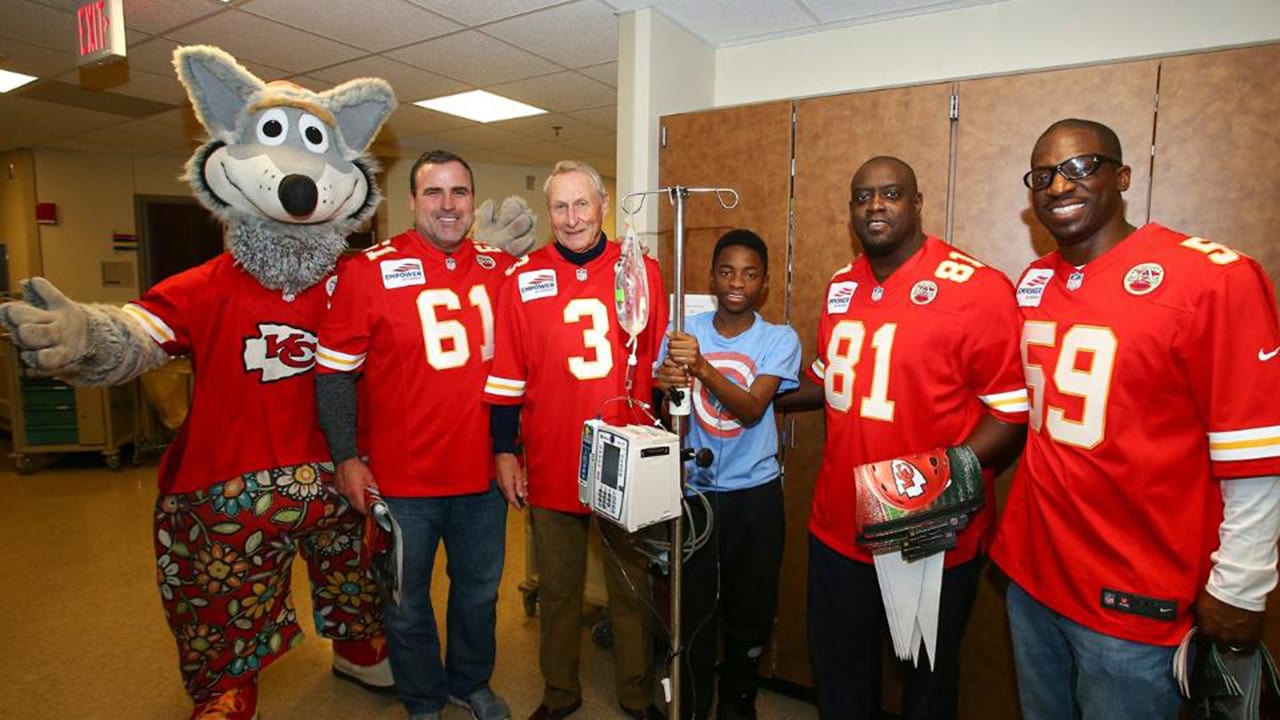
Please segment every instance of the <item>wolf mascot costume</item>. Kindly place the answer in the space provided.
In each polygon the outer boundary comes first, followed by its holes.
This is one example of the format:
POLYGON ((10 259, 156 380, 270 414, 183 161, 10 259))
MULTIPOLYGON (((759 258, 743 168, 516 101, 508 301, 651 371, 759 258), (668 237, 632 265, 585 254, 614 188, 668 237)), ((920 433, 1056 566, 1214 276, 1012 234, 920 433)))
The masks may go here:
MULTIPOLYGON (((330 485, 333 470, 316 417, 313 372, 317 328, 335 286, 334 268, 348 235, 372 216, 382 198, 374 182, 375 162, 364 152, 397 103, 389 85, 381 79, 356 79, 319 94, 286 82, 264 83, 216 47, 191 46, 175 52, 176 70, 210 139, 188 160, 185 176, 201 203, 225 224, 227 251, 207 263, 167 279, 124 308, 73 303, 42 277, 23 282, 25 301, 0 306, 0 316, 29 368, 83 385, 119 385, 182 354, 192 356, 195 378, 191 414, 161 463, 154 529, 157 580, 167 620, 176 639, 181 675, 196 706, 192 717, 254 718, 258 673, 302 639, 289 589, 291 560, 299 549, 308 563, 318 631, 333 640, 335 673, 370 687, 391 689, 376 588, 359 568, 362 519, 330 485)), ((532 237, 532 213, 516 198, 494 213, 490 204, 477 213, 476 239, 506 248, 526 249, 532 237)))

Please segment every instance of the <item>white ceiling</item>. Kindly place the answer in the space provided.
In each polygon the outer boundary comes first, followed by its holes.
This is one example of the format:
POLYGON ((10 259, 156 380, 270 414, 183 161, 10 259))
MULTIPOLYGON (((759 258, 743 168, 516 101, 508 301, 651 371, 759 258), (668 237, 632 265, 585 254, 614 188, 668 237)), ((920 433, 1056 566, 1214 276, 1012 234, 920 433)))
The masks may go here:
POLYGON ((651 6, 714 47, 1001 0, 233 0, 125 0, 128 61, 82 72, 75 65, 76 8, 87 0, 0 0, 0 68, 39 76, 40 81, 0 97, 0 151, 22 146, 138 153, 188 153, 200 132, 170 65, 173 48, 184 43, 220 45, 265 80, 285 78, 319 90, 358 76, 387 78, 402 102, 378 139, 375 152, 384 156, 412 156, 436 146, 451 149, 472 161, 544 165, 569 156, 589 161, 610 175, 615 171, 618 14, 651 6), (408 105, 415 100, 479 87, 551 110, 551 114, 484 125, 408 105))

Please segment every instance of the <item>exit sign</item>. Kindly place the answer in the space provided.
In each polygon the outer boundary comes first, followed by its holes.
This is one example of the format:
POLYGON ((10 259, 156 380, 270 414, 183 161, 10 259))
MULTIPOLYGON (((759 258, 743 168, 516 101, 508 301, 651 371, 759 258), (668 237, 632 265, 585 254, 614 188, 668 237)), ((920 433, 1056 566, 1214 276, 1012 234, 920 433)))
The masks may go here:
POLYGON ((96 65, 126 57, 126 44, 123 7, 123 0, 95 0, 80 7, 77 11, 78 66, 96 65))

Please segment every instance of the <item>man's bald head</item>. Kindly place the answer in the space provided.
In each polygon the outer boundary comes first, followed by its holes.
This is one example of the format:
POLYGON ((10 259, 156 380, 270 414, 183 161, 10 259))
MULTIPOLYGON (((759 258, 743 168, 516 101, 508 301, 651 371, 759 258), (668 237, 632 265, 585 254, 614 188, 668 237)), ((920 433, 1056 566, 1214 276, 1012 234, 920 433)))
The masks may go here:
POLYGON ((885 167, 893 172, 897 177, 900 186, 905 193, 912 196, 918 193, 918 185, 916 176, 912 167, 904 161, 896 157, 887 155, 873 157, 862 164, 855 173, 851 182, 851 189, 857 186, 860 179, 864 178, 874 168, 885 167))

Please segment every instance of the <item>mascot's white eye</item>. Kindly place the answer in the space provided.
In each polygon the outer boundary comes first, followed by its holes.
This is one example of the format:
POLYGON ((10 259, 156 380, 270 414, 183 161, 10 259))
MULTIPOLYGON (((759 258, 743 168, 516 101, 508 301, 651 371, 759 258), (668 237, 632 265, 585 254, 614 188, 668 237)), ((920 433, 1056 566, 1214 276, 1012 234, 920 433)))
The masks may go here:
POLYGON ((272 108, 263 113, 257 124, 257 135, 258 141, 265 145, 272 146, 280 145, 286 139, 288 128, 288 117, 282 108, 272 108))
POLYGON ((328 129, 322 121, 312 115, 304 113, 299 120, 299 128, 306 147, 313 152, 322 153, 326 151, 329 146, 328 129))

